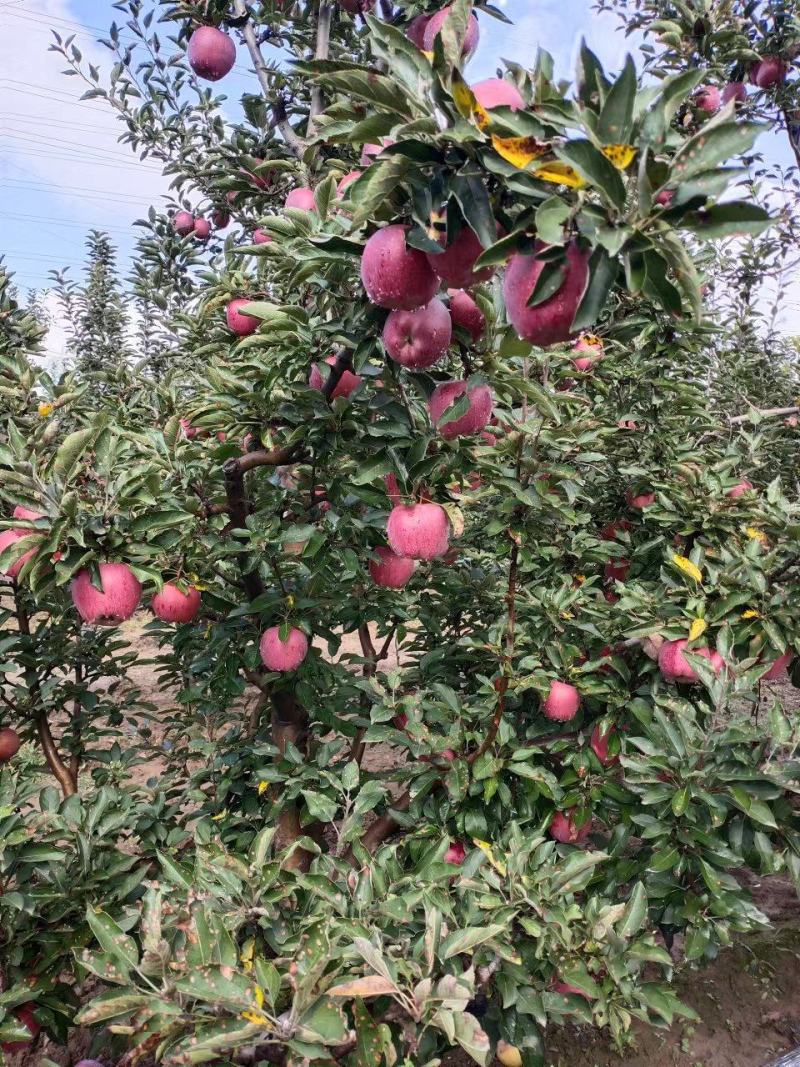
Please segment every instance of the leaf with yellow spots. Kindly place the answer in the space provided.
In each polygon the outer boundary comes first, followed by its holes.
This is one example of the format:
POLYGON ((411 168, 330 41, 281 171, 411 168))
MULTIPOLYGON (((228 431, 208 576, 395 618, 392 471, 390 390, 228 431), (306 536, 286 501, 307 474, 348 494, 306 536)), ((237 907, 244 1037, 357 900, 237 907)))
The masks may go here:
POLYGON ((260 796, 269 790, 269 782, 265 781, 260 781, 258 785, 258 795, 260 796))
MULTIPOLYGON (((243 944, 240 956, 240 961, 245 972, 250 972, 253 968, 253 959, 255 946, 255 942, 254 938, 250 938, 243 944)), ((259 989, 256 997, 261 992, 261 1000, 258 1005, 260 1008, 263 1004, 263 993, 259 989)))
POLYGON ((766 545, 768 541, 766 534, 760 529, 753 527, 746 527, 745 532, 750 539, 759 541, 762 545, 766 545))
POLYGON ((488 124, 489 118, 485 111, 480 107, 474 94, 469 86, 457 71, 454 71, 451 83, 451 93, 457 109, 463 117, 469 119, 478 108, 486 118, 488 124))
POLYGON ((212 821, 220 821, 227 816, 227 809, 223 809, 223 811, 212 817, 212 821))
POLYGON ((51 402, 43 402, 38 405, 37 411, 39 416, 43 418, 47 417, 53 412, 54 406, 51 402))
POLYGON ((699 583, 702 582, 703 576, 701 570, 692 561, 685 557, 677 554, 673 554, 672 561, 679 570, 699 583))
POLYGON ((483 841, 479 839, 473 838, 474 845, 480 849, 486 856, 492 867, 502 876, 506 876, 507 872, 507 867, 505 863, 495 858, 491 845, 487 842, 483 841))
POLYGON ((689 640, 694 640, 702 635, 707 628, 707 623, 705 619, 699 618, 695 618, 691 624, 689 632, 689 640))
POLYGON ((549 149, 549 143, 541 142, 532 137, 502 138, 493 134, 492 139, 493 146, 499 155, 514 166, 522 170, 526 168, 535 160, 542 157, 549 149))
POLYGON ((572 166, 558 160, 552 160, 537 168, 534 172, 534 177, 546 182, 563 185, 577 189, 585 187, 586 183, 572 166))
POLYGON ((264 1013, 249 1009, 241 1012, 241 1018, 255 1025, 261 1026, 267 1029, 273 1029, 273 1025, 270 1019, 264 1013))
POLYGON ((603 155, 612 163, 614 167, 622 171, 626 169, 632 162, 636 154, 636 148, 630 145, 624 144, 609 144, 602 148, 603 155))
POLYGON ((761 618, 760 613, 754 609, 747 609, 741 614, 740 618, 744 619, 761 618))

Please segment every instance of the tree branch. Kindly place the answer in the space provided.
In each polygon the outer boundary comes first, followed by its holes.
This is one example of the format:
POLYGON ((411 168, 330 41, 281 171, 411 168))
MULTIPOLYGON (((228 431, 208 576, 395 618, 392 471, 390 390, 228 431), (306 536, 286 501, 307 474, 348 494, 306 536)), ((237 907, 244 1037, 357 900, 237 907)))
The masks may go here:
MULTIPOLYGON (((318 9, 315 59, 324 60, 328 58, 329 54, 332 6, 324 0, 320 0, 318 9)), ((308 139, 312 138, 315 131, 316 119, 322 111, 324 106, 324 98, 321 86, 315 85, 311 92, 311 102, 306 134, 308 139)))
MULTIPOLYGON (((386 839, 390 836, 399 825, 393 816, 388 812, 380 817, 366 830, 361 839, 361 843, 368 852, 372 852, 386 839)), ((407 790, 392 804, 392 809, 399 812, 407 811, 410 806, 411 800, 411 792, 407 790)), ((356 860, 352 848, 345 855, 345 860, 352 865, 356 866, 356 860)))

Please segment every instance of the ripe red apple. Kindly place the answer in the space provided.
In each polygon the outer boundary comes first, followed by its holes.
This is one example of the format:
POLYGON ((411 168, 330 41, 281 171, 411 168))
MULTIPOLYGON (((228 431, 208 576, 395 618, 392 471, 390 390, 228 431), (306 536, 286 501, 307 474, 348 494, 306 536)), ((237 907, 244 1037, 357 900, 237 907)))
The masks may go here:
POLYGON ((655 203, 663 207, 669 207, 674 199, 675 191, 671 189, 662 189, 655 195, 655 203))
POLYGON ((590 820, 578 828, 574 820, 572 811, 563 812, 559 811, 554 814, 549 829, 550 835, 557 841, 561 843, 568 843, 576 845, 583 845, 588 838, 590 831, 590 820))
POLYGON ((5 727, 0 730, 0 764, 7 762, 13 758, 19 750, 21 743, 19 735, 13 728, 5 727))
POLYGON ((461 289, 478 284, 489 279, 494 271, 491 267, 475 272, 473 268, 476 260, 482 253, 484 249, 475 232, 466 223, 453 241, 445 247, 446 237, 443 233, 438 240, 444 249, 441 253, 426 253, 427 259, 434 273, 447 285, 457 289, 461 289))
POLYGON ((749 81, 761 89, 768 89, 785 80, 787 71, 786 63, 779 56, 768 55, 753 63, 749 71, 749 81))
POLYGON ((101 1061, 92 1059, 79 1060, 75 1067, 105 1067, 101 1061))
POLYGON ((464 414, 449 422, 442 422, 447 416, 447 411, 467 390, 467 381, 451 381, 437 386, 431 395, 428 405, 431 420, 445 439, 451 439, 459 436, 473 434, 483 429, 490 421, 493 408, 493 398, 491 390, 488 385, 478 384, 469 388, 468 395, 469 408, 464 414))
POLYGON ((196 239, 204 241, 207 240, 211 233, 211 225, 209 221, 203 218, 196 218, 193 231, 196 239))
POLYGON ((618 532, 632 530, 632 523, 625 519, 621 519, 610 522, 603 527, 600 534, 601 539, 606 540, 616 540, 618 532))
POLYGON ((555 981, 552 986, 553 990, 563 995, 573 995, 580 996, 587 1000, 592 999, 587 994, 573 985, 562 981, 555 981))
POLYGON ((471 86, 472 91, 478 102, 486 111, 496 107, 505 106, 510 108, 514 111, 524 109, 526 105, 523 97, 516 85, 504 78, 490 78, 477 83, 471 86))
MULTIPOLYGON (((661 645, 658 655, 658 665, 663 677, 668 681, 679 682, 697 682, 699 677, 693 666, 689 663, 684 654, 689 643, 687 639, 680 639, 671 641, 666 641, 661 645)), ((705 647, 688 649, 689 652, 707 659, 717 674, 724 668, 724 662, 720 654, 705 647)))
POLYGON ((424 36, 427 25, 430 20, 431 16, 422 14, 415 17, 409 24, 406 29, 406 36, 415 46, 421 50, 424 48, 424 36))
POLYGON ((182 432, 187 439, 191 439, 195 437, 199 434, 199 430, 193 426, 189 418, 187 417, 181 417, 179 422, 182 432))
POLYGON ((316 203, 314 194, 314 190, 309 187, 298 187, 290 191, 287 196, 284 203, 284 208, 293 208, 310 212, 317 212, 316 203))
POLYGON ((497 1042, 496 1051, 496 1058, 503 1067, 522 1067, 523 1062, 520 1050, 515 1046, 501 1039, 497 1042))
POLYGON ((363 172, 359 170, 352 170, 342 177, 337 184, 337 196, 341 198, 349 186, 359 178, 363 172))
POLYGON ((533 255, 516 254, 511 259, 505 273, 503 291, 508 317, 520 337, 540 347, 544 347, 568 340, 573 334, 572 323, 589 281, 589 251, 580 249, 573 240, 567 247, 565 277, 558 291, 535 307, 528 307, 527 302, 546 263, 535 254, 545 248, 539 243, 533 255))
POLYGON ((34 1013, 35 1004, 31 1002, 15 1009, 14 1014, 18 1021, 30 1032, 31 1036, 28 1040, 13 1042, 7 1042, 0 1044, 2 1051, 8 1054, 25 1051, 38 1036, 42 1028, 34 1013))
POLYGON ((572 358, 572 365, 581 372, 589 372, 604 356, 604 349, 602 341, 593 335, 587 335, 578 339, 573 346, 572 351, 579 354, 572 358))
POLYGON ((395 140, 391 138, 382 138, 380 144, 372 143, 363 144, 360 160, 361 166, 370 166, 377 156, 381 154, 385 148, 395 143, 395 140))
POLYGON ((396 362, 410 369, 424 369, 432 366, 446 354, 452 338, 452 323, 449 312, 441 300, 433 298, 425 305, 414 310, 395 309, 387 317, 383 332, 383 341, 387 354, 396 362))
POLYGON ((242 313, 240 309, 252 301, 248 298, 236 298, 228 304, 226 310, 226 320, 229 329, 238 336, 246 336, 255 332, 261 324, 261 320, 253 316, 242 313))
POLYGON ((619 755, 609 756, 609 742, 616 732, 614 726, 609 726, 606 732, 602 732, 599 724, 595 726, 591 735, 590 742, 590 748, 603 766, 611 766, 619 762, 619 755))
POLYGON ((761 681, 771 681, 781 679, 786 673, 795 653, 790 649, 773 661, 768 671, 761 676, 761 681))
POLYGON ((693 99, 694 104, 697 109, 709 114, 714 114, 719 110, 721 102, 721 94, 718 87, 711 85, 701 85, 696 92, 693 99))
POLYGON ((554 679, 551 683, 549 693, 542 705, 542 711, 546 718, 552 721, 562 722, 571 720, 577 714, 580 704, 580 694, 575 686, 554 679))
POLYGON ((22 520, 35 521, 42 519, 44 516, 40 513, 22 505, 16 505, 12 511, 13 518, 22 520))
POLYGON ((253 240, 253 244, 265 244, 272 243, 273 239, 272 236, 266 233, 259 228, 254 231, 253 240))
POLYGON ((746 480, 744 480, 738 483, 726 492, 727 496, 733 499, 737 499, 749 491, 753 490, 753 484, 746 480))
POLYGON ((392 505, 396 505, 402 503, 402 497, 396 475, 392 472, 384 475, 383 479, 387 494, 392 505))
POLYGON ((611 581, 616 581, 625 582, 631 566, 630 560, 622 559, 609 560, 605 565, 604 570, 604 577, 611 581))
POLYGON ((435 503, 428 502, 409 505, 398 504, 392 509, 387 525, 387 535, 390 546, 396 555, 416 559, 429 560, 443 555, 447 552, 449 544, 449 522, 447 514, 441 506, 435 503))
POLYGON ((101 589, 97 589, 93 584, 90 571, 85 569, 78 572, 71 582, 70 590, 73 603, 85 623, 113 624, 123 621, 131 617, 138 607, 141 595, 141 584, 126 564, 102 562, 99 566, 101 589))
POLYGON ((369 300, 381 307, 390 309, 413 310, 428 304, 438 291, 438 280, 430 266, 424 252, 407 246, 406 241, 407 226, 396 224, 378 230, 366 241, 361 262, 361 278, 369 300))
MULTIPOLYGON (((362 377, 346 369, 332 391, 331 400, 341 396, 348 397, 362 383, 362 377)), ((323 377, 317 365, 312 365, 309 377, 309 384, 312 388, 322 391, 325 384, 323 377)), ((332 367, 336 362, 336 356, 330 356, 324 361, 332 367)))
POLYGON ((409 719, 407 714, 405 712, 401 712, 392 719, 393 723, 398 730, 405 730, 408 724, 409 719))
POLYGON ((635 493, 630 489, 626 494, 626 501, 630 507, 640 510, 644 510, 655 502, 656 498, 655 492, 649 492, 635 493))
POLYGON ((305 634, 297 628, 292 627, 285 642, 280 639, 280 626, 273 626, 264 632, 260 641, 259 650, 262 661, 269 670, 284 672, 295 670, 304 660, 308 652, 308 640, 305 634))
POLYGON ((369 562, 369 572, 376 585, 387 588, 398 589, 404 587, 412 576, 416 568, 416 563, 413 559, 399 556, 387 548, 382 546, 374 549, 373 556, 369 562))
POLYGON ((163 586, 162 591, 154 596, 151 603, 152 612, 162 621, 178 623, 187 623, 192 621, 198 614, 201 602, 201 594, 196 588, 189 586, 184 594, 175 584, 168 582, 163 586))
MULTIPOLYGON (((34 529, 10 529, 0 532, 0 553, 19 540, 36 532, 34 529)), ((36 553, 37 549, 33 548, 28 550, 7 567, 4 572, 9 578, 16 579, 23 567, 36 553)))
POLYGON ((194 215, 188 211, 182 210, 175 213, 173 220, 173 229, 181 236, 186 236, 193 232, 195 223, 194 215))
POLYGON ((211 218, 213 226, 217 229, 224 229, 230 224, 231 216, 229 212, 222 208, 214 208, 211 218))
POLYGON ((729 82, 723 89, 721 99, 723 105, 733 100, 738 104, 746 102, 747 96, 746 85, 742 82, 729 82))
POLYGON ((450 864, 459 866, 462 865, 466 857, 466 849, 463 843, 459 840, 455 840, 450 845, 444 855, 443 861, 450 864))
POLYGON ((460 289, 447 289, 450 300, 449 308, 452 326, 461 328, 467 331, 472 338, 473 342, 477 342, 484 334, 486 326, 486 319, 472 296, 460 289))
POLYGON ((193 32, 188 45, 188 59, 190 67, 198 77, 212 81, 218 81, 228 73, 234 65, 236 57, 236 47, 234 41, 226 34, 217 28, 210 26, 200 26, 193 32))
MULTIPOLYGON (((434 51, 434 42, 450 13, 450 6, 447 6, 431 16, 424 30, 423 37, 423 50, 430 52, 434 51)), ((467 60, 472 56, 477 49, 480 37, 479 23, 476 16, 473 12, 470 17, 462 48, 462 59, 467 60)))

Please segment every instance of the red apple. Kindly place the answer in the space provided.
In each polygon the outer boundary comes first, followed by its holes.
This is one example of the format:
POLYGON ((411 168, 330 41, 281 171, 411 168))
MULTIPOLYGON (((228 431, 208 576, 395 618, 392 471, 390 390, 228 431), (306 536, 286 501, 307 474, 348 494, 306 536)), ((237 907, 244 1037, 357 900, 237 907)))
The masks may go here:
POLYGON ((308 652, 308 640, 305 634, 297 628, 292 627, 289 631, 286 641, 282 641, 280 635, 281 627, 273 626, 264 632, 260 641, 259 650, 262 661, 269 670, 283 672, 291 671, 297 669, 304 660, 308 652))
POLYGON ((363 172, 359 170, 352 170, 342 177, 337 184, 337 196, 341 198, 349 186, 359 178, 363 172))
POLYGON ((452 324, 449 311, 440 299, 434 297, 426 304, 413 310, 396 309, 390 312, 384 326, 383 341, 387 354, 396 362, 410 369, 424 369, 433 365, 446 354, 452 338, 452 324))
POLYGON ((416 568, 416 563, 413 559, 399 556, 387 548, 382 546, 374 549, 373 556, 369 562, 369 572, 376 585, 387 588, 398 589, 404 587, 412 576, 416 568))
POLYGON ((749 491, 752 491, 754 487, 749 481, 743 480, 725 492, 727 496, 733 499, 737 499, 749 491))
POLYGON ((380 144, 370 143, 363 145, 360 160, 362 166, 370 166, 377 156, 379 156, 385 148, 395 143, 394 139, 388 138, 383 138, 380 144))
POLYGON ((761 681, 771 681, 780 679, 784 677, 791 662, 794 657, 795 653, 790 649, 773 661, 768 671, 761 676, 761 681))
POLYGON ((426 253, 427 259, 434 273, 447 285, 457 289, 461 289, 478 284, 487 280, 492 276, 493 268, 489 267, 476 272, 473 270, 476 259, 483 253, 484 249, 475 232, 466 223, 452 242, 445 247, 446 237, 443 233, 438 240, 444 249, 441 253, 426 253))
POLYGON ((193 230, 195 238, 203 241, 207 240, 211 233, 211 225, 208 220, 201 218, 197 218, 195 221, 193 230))
POLYGON ((178 623, 184 623, 191 622, 198 614, 201 602, 200 592, 195 588, 189 585, 185 593, 174 584, 169 582, 163 586, 162 591, 154 596, 151 603, 152 612, 162 621, 178 623))
POLYGON ((606 540, 616 540, 618 532, 632 530, 632 523, 625 519, 621 519, 610 522, 603 527, 600 534, 601 539, 606 540))
POLYGON ((236 47, 234 41, 226 34, 217 28, 210 26, 200 26, 193 32, 188 45, 188 58, 190 66, 198 77, 212 81, 218 81, 228 73, 234 65, 236 57, 236 47))
MULTIPOLYGON (((0 553, 16 542, 36 532, 34 529, 7 529, 0 533, 0 553)), ((24 566, 36 553, 37 549, 33 548, 25 552, 6 568, 4 572, 9 578, 16 579, 24 566)))
POLYGON ((753 63, 750 68, 749 73, 750 82, 761 89, 768 89, 785 80, 787 71, 786 63, 779 56, 768 55, 753 63))
POLYGON ((213 226, 217 229, 224 229, 230 224, 231 216, 227 210, 220 208, 215 208, 212 213, 211 219, 213 226))
POLYGON ((182 210, 175 213, 173 220, 173 229, 181 236, 186 236, 193 232, 195 223, 194 215, 188 211, 182 210))
POLYGON ((447 422, 447 411, 468 391, 467 381, 451 381, 437 386, 432 393, 428 404, 431 420, 445 439, 451 439, 459 436, 473 434, 481 430, 488 424, 492 414, 493 402, 492 392, 488 385, 480 384, 470 387, 468 393, 469 406, 467 412, 455 419, 447 422))
POLYGON ((630 560, 622 559, 609 560, 605 565, 604 570, 604 577, 611 581, 625 582, 631 566, 630 560))
POLYGON ((729 82, 723 89, 721 98, 722 104, 726 104, 733 100, 738 104, 746 102, 747 96, 746 85, 742 82, 729 82))
MULTIPOLYGON (((680 639, 671 641, 665 641, 661 646, 658 653, 658 665, 663 677, 668 681, 675 682, 697 682, 699 677, 693 666, 689 663, 684 654, 689 643, 687 639, 680 639)), ((720 673, 724 666, 724 662, 720 654, 705 647, 688 649, 689 652, 707 659, 716 673, 720 673)))
POLYGON ((643 510, 655 503, 656 497, 655 492, 647 492, 635 493, 629 490, 626 494, 626 501, 630 507, 640 510, 643 510))
POLYGON ((443 859, 446 863, 459 866, 462 865, 466 857, 466 849, 462 841, 456 840, 451 843, 444 855, 443 859))
POLYGON ((70 590, 73 603, 85 623, 111 624, 118 623, 131 617, 138 607, 141 595, 141 584, 125 563, 101 562, 99 566, 101 589, 95 588, 90 571, 85 569, 78 572, 71 582, 70 590))
POLYGON ((406 245, 407 226, 396 224, 379 229, 366 241, 361 262, 361 278, 369 300, 381 307, 411 311, 428 304, 438 291, 438 279, 432 270, 424 253, 406 245))
POLYGON ((261 320, 253 316, 241 312, 241 308, 252 302, 250 298, 236 298, 228 304, 226 310, 226 320, 229 329, 238 336, 246 336, 255 332, 261 324, 261 320))
POLYGON ((542 711, 546 718, 552 721, 562 722, 571 720, 577 714, 580 704, 580 694, 575 686, 554 679, 551 683, 549 693, 542 705, 542 711))
MULTIPOLYGON (((434 42, 450 13, 450 7, 447 6, 431 16, 424 30, 423 37, 423 50, 430 52, 434 51, 434 42)), ((470 17, 462 48, 462 59, 467 60, 473 55, 478 46, 480 35, 478 19, 473 11, 470 17)))
POLYGON ((544 347, 568 340, 573 334, 572 323, 589 281, 589 251, 580 249, 573 240, 567 247, 565 276, 559 289, 553 295, 534 307, 526 306, 546 262, 537 255, 546 249, 539 242, 533 255, 516 254, 511 259, 504 276, 503 291, 508 317, 520 337, 540 347, 544 347))
POLYGON ((293 208, 310 212, 316 212, 317 208, 314 194, 314 190, 309 187, 298 187, 290 191, 287 196, 284 203, 284 208, 293 208))
POLYGON ((422 14, 415 17, 409 24, 406 29, 406 36, 415 46, 421 50, 424 48, 424 33, 431 16, 422 14))
POLYGON ((721 102, 721 95, 720 91, 716 86, 710 85, 701 85, 696 92, 693 99, 694 106, 698 109, 708 114, 714 114, 719 110, 721 102))
POLYGON ((605 732, 601 731, 600 723, 595 727, 591 735, 590 742, 590 748, 603 766, 611 766, 619 762, 619 755, 609 756, 609 742, 616 732, 614 726, 609 726, 605 732))
POLYGON ((387 525, 387 535, 390 546, 396 555, 417 559, 429 560, 444 555, 447 551, 449 544, 449 522, 447 514, 441 506, 435 503, 428 502, 409 505, 396 505, 391 511, 387 525))
POLYGON ((5 727, 0 730, 0 764, 5 763, 12 759, 19 750, 21 743, 19 735, 13 728, 5 727))
MULTIPOLYGON (((345 370, 333 390, 330 399, 334 399, 341 396, 348 397, 362 383, 362 377, 349 370, 345 370)), ((325 384, 322 374, 316 365, 312 365, 309 377, 309 384, 312 388, 322 391, 325 384)), ((336 362, 336 356, 330 356, 325 361, 327 365, 334 366, 336 362)))
POLYGON ((467 331, 475 343, 484 335, 487 320, 471 295, 459 289, 447 289, 450 300, 449 308, 452 326, 461 328, 467 331))
POLYGON ((663 207, 669 207, 671 204, 675 194, 675 190, 669 189, 662 189, 655 195, 655 203, 663 207))
POLYGON ((572 811, 562 812, 558 811, 554 815, 549 828, 550 835, 557 841, 561 843, 568 843, 576 845, 583 845, 589 837, 590 829, 590 820, 580 827, 575 824, 572 811))
POLYGON ((524 109, 526 105, 523 97, 516 85, 504 78, 490 78, 472 85, 471 89, 479 104, 486 110, 490 110, 496 107, 505 106, 514 111, 524 109))
POLYGON ((253 244, 265 244, 272 243, 273 239, 272 236, 259 229, 255 229, 253 236, 253 244))

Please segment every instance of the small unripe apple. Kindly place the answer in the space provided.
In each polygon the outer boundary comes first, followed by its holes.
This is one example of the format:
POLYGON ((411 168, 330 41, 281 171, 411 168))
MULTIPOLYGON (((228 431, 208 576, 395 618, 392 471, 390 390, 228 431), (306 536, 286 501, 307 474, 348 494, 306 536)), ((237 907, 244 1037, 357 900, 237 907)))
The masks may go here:
POLYGON ((451 843, 444 855, 443 861, 450 864, 459 866, 462 865, 466 857, 466 849, 462 841, 456 840, 451 843))
POLYGON ((549 828, 550 835, 558 842, 579 845, 584 844, 588 838, 591 826, 589 821, 578 827, 574 819, 572 811, 564 812, 558 811, 554 815, 549 828))
POLYGON ((746 102, 747 97, 747 91, 744 82, 728 82, 723 89, 721 98, 722 104, 726 104, 733 100, 738 104, 746 102))
POLYGON ((361 278, 368 297, 371 302, 388 309, 414 310, 428 304, 436 294, 439 284, 426 256, 422 251, 408 246, 406 242, 407 226, 396 224, 379 229, 366 242, 361 261, 361 278))
POLYGON ((473 434, 481 430, 488 424, 492 414, 493 404, 492 392, 488 385, 478 384, 468 388, 467 381, 451 381, 437 386, 431 395, 428 406, 431 420, 445 439, 452 439, 459 436, 473 434), (447 422, 447 411, 468 391, 469 410, 457 418, 447 422))
POLYGON ((467 331, 475 343, 484 335, 486 327, 486 318, 471 295, 460 289, 448 289, 448 295, 451 301, 449 307, 452 326, 461 328, 467 331))
MULTIPOLYGON (((450 7, 447 6, 431 16, 424 30, 423 37, 423 50, 430 52, 434 51, 434 43, 436 36, 440 33, 445 21, 450 16, 450 7)), ((462 48, 462 59, 467 60, 472 56, 477 49, 480 37, 480 31, 477 16, 472 12, 470 17, 462 48)))
MULTIPOLYGON (((661 645, 658 655, 658 665, 663 677, 668 681, 693 683, 699 681, 699 677, 696 671, 683 654, 689 643, 687 639, 680 639, 671 641, 666 641, 661 645)), ((725 665, 721 655, 717 651, 713 651, 706 647, 688 649, 689 652, 707 659, 716 673, 720 673, 725 665)))
POLYGON ((141 584, 125 563, 103 562, 99 564, 100 588, 93 586, 90 571, 85 569, 78 572, 71 582, 70 590, 73 603, 85 623, 114 624, 130 618, 138 607, 141 595, 141 584))
POLYGON ((711 85, 702 85, 698 89, 694 97, 694 104, 697 109, 702 111, 707 114, 714 114, 719 110, 721 102, 721 95, 718 87, 711 85))
POLYGON ((0 730, 0 764, 7 762, 13 758, 19 750, 21 743, 19 736, 13 728, 5 727, 0 730))
POLYGON ((562 722, 571 720, 576 715, 580 705, 580 694, 575 686, 554 679, 551 683, 549 693, 542 705, 542 710, 545 717, 552 721, 562 722))
POLYGON ((547 249, 539 242, 533 255, 518 253, 512 257, 506 270, 503 285, 504 299, 509 320, 520 337, 540 347, 544 347, 569 340, 574 333, 572 323, 589 281, 589 251, 581 248, 573 240, 567 247, 565 272, 561 286, 554 294, 534 307, 527 306, 546 261, 537 254, 547 249))
POLYGON ((259 228, 254 231, 253 240, 253 244, 267 244, 273 242, 273 237, 259 228))
POLYGON ((498 1041, 496 1048, 496 1059, 505 1067, 522 1067, 523 1060, 520 1050, 515 1046, 502 1039, 498 1041))
POLYGON ((201 601, 201 594, 196 588, 189 586, 184 594, 174 583, 168 582, 163 586, 162 591, 154 596, 151 603, 151 607, 154 614, 163 621, 177 623, 187 623, 193 621, 200 609, 201 601))
POLYGON ((284 208, 293 208, 310 212, 316 212, 317 208, 314 194, 314 190, 309 187, 298 187, 290 191, 287 196, 284 203, 284 208))
POLYGON ((182 210, 175 213, 173 220, 173 229, 181 236, 186 236, 193 232, 195 223, 194 215, 188 211, 182 210))
POLYGON ((217 28, 210 26, 200 26, 193 32, 188 45, 188 58, 190 66, 198 77, 212 81, 218 81, 228 73, 234 65, 236 57, 236 47, 234 41, 226 34, 217 28))
POLYGON ((406 36, 415 46, 421 50, 424 48, 424 36, 427 25, 430 20, 431 16, 422 14, 415 17, 409 24, 406 29, 406 36))
POLYGON ((523 97, 516 85, 504 78, 490 78, 477 83, 470 87, 479 104, 487 111, 500 106, 508 107, 514 111, 524 109, 526 105, 523 97))
POLYGON ((727 490, 726 495, 730 498, 737 499, 749 491, 752 491, 754 487, 749 481, 744 480, 734 485, 731 489, 727 490))
POLYGON ((446 245, 446 235, 442 234, 438 240, 443 249, 442 253, 426 253, 427 259, 433 271, 446 285, 458 289, 466 288, 488 280, 492 276, 493 268, 489 267, 476 272, 473 265, 484 250, 483 246, 472 228, 465 224, 451 243, 446 245))
POLYGON ((255 332, 261 324, 261 320, 253 316, 241 312, 241 308, 252 302, 249 298, 236 298, 228 304, 226 310, 226 320, 229 329, 237 336, 246 336, 255 332))
POLYGON ((209 221, 203 218, 197 218, 195 221, 193 230, 195 238, 204 241, 208 239, 211 233, 211 225, 209 221))
POLYGON ((749 80, 760 89, 768 89, 785 80, 787 71, 786 63, 778 56, 771 55, 763 57, 751 65, 749 72, 749 80))
POLYGON ((409 505, 398 504, 391 511, 387 525, 387 535, 390 546, 395 554, 413 559, 423 559, 428 560, 445 555, 449 546, 449 522, 447 514, 441 506, 435 503, 428 502, 409 505))
POLYGON ((308 640, 305 634, 297 628, 292 627, 289 631, 286 641, 282 641, 280 636, 281 626, 273 626, 264 632, 260 641, 259 650, 262 661, 269 670, 283 672, 291 671, 297 669, 304 660, 308 652, 308 640))
MULTIPOLYGON (((362 377, 346 369, 342 374, 331 394, 330 398, 334 399, 341 396, 348 397, 362 382, 362 377)), ((319 369, 315 363, 311 369, 309 376, 309 386, 322 392, 325 382, 319 369)), ((325 359, 327 365, 334 366, 336 362, 336 357, 332 356, 325 359)))
POLYGON ((386 547, 381 546, 374 549, 372 557, 369 562, 369 572, 376 585, 387 588, 398 589, 404 587, 412 576, 416 568, 416 563, 413 559, 399 556, 386 547))
POLYGON ((383 341, 387 354, 396 362, 410 369, 424 369, 432 366, 446 354, 452 338, 452 320, 446 306, 437 298, 433 298, 426 304, 413 310, 395 309, 388 315, 384 326, 383 341))

